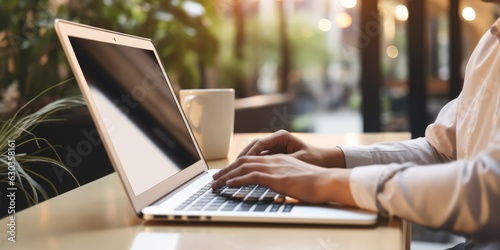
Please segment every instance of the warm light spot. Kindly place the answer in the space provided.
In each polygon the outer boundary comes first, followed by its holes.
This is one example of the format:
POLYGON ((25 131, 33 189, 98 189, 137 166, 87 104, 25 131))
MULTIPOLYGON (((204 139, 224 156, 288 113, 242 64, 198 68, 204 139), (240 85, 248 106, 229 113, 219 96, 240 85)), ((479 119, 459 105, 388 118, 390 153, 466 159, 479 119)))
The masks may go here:
POLYGON ((476 16, 475 10, 471 7, 465 7, 462 11, 462 15, 464 19, 468 21, 472 21, 475 20, 476 16))
POLYGON ((326 32, 330 30, 332 26, 331 22, 327 19, 320 19, 318 22, 318 28, 322 31, 326 32))
POLYGON ((341 5, 345 8, 354 8, 357 4, 357 0, 340 0, 341 5))
POLYGON ((48 56, 49 55, 45 54, 40 58, 40 63, 41 65, 45 65, 48 61, 48 56))
MULTIPOLYGON (((38 220, 39 226, 43 229, 48 229, 48 228, 50 225, 50 216, 49 205, 46 204, 48 203, 43 203, 39 205, 39 213, 38 220)), ((36 221, 35 221, 31 223, 36 223, 36 221)))
POLYGON ((8 46, 9 43, 7 39, 6 40, 6 36, 7 32, 6 31, 2 31, 1 33, 0 31, 0 48, 4 48, 8 46))
POLYGON ((41 27, 39 30, 39 36, 44 36, 47 30, 45 27, 41 27))
POLYGON ((15 71, 15 62, 13 57, 10 57, 8 61, 8 72, 10 73, 14 73, 15 71))
POLYGON ((352 23, 352 18, 349 14, 345 13, 339 13, 335 18, 335 22, 337 26, 343 29, 350 27, 352 23))
POLYGON ((388 46, 386 50, 387 56, 394 59, 395 58, 398 56, 399 52, 396 46, 392 45, 388 46))
POLYGON ((406 21, 408 19, 409 15, 409 13, 407 7, 404 5, 397 5, 395 8, 395 15, 397 20, 402 21, 406 21))

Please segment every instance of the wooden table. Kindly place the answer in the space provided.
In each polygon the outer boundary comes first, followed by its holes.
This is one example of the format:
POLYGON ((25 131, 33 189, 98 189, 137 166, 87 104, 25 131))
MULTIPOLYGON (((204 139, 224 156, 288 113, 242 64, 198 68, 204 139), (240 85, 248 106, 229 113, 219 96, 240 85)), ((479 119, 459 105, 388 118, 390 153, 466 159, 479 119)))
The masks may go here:
MULTIPOLYGON (((213 224, 157 223, 142 221, 135 216, 117 176, 113 173, 100 179, 20 212, 16 214, 16 243, 7 240, 8 216, 0 221, 0 249, 210 249, 385 249, 406 249, 409 245, 408 223, 398 219, 381 220, 374 226, 364 227, 336 226, 296 225, 222 223, 213 224)), ((375 134, 345 134, 341 135, 321 134, 296 134, 302 139, 318 146, 331 147, 340 144, 369 144, 381 141, 398 141, 410 138, 409 133, 379 133, 375 134)), ((265 134, 235 134, 228 159, 209 162, 210 168, 222 168, 235 158, 239 151, 252 140, 265 134)))

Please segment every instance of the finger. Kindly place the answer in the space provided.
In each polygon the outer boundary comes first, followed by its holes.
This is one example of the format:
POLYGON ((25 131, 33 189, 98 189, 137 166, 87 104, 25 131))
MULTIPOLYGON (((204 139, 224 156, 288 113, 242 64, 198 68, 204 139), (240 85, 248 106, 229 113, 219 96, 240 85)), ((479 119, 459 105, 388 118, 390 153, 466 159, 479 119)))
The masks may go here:
POLYGON ((226 174, 246 162, 250 162, 251 160, 251 156, 244 156, 246 157, 242 157, 238 158, 233 162, 227 166, 216 173, 212 176, 214 180, 216 180, 222 176, 226 174))
POLYGON ((226 174, 234 168, 237 167, 236 162, 236 161, 231 164, 227 166, 226 167, 221 169, 217 172, 213 174, 212 178, 214 179, 212 180, 217 180, 222 176, 226 174))
POLYGON ((215 179, 214 177, 214 181, 212 184, 212 188, 218 188, 227 185, 226 182, 229 180, 239 176, 243 176, 252 173, 252 172, 269 173, 269 167, 267 164, 259 162, 248 162, 250 163, 245 163, 227 172, 221 174, 215 179))
POLYGON ((237 157, 237 158, 241 158, 240 157, 248 154, 246 153, 260 140, 258 139, 253 139, 255 140, 251 140, 253 141, 251 142, 241 151, 237 157))
POLYGON ((286 147, 286 145, 289 139, 289 135, 290 135, 287 131, 283 130, 274 133, 269 136, 263 138, 259 140, 255 143, 247 150, 246 155, 260 155, 261 152, 264 151, 274 152, 279 151, 279 152, 284 151, 278 147, 285 145, 284 146, 286 147))
POLYGON ((247 185, 255 184, 264 186, 268 187, 273 190, 275 190, 271 187, 269 187, 269 185, 273 185, 273 178, 271 174, 260 172, 251 172, 246 174, 234 177, 226 181, 226 185, 229 187, 239 187, 247 185))
MULTIPOLYGON (((218 183, 222 183, 222 181, 218 181, 221 177, 226 175, 235 169, 238 169, 240 166, 254 162, 262 162, 261 156, 243 156, 245 157, 238 158, 232 163, 226 167, 222 169, 213 175, 212 178, 218 183)), ((214 186, 217 184, 215 183, 214 182, 215 185, 212 186, 214 186)))
POLYGON ((277 181, 275 177, 272 174, 259 172, 253 172, 246 175, 236 177, 229 179, 226 183, 227 186, 233 188, 254 184, 264 186, 275 192, 279 193, 283 195, 288 195, 288 190, 286 186, 283 182, 277 181))

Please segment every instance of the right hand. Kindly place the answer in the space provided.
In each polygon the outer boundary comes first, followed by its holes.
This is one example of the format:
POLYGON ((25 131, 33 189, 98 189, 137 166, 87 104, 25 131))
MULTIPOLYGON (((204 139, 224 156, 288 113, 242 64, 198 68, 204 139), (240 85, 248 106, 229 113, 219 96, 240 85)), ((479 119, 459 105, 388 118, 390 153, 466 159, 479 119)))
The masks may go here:
POLYGON ((356 205, 350 189, 349 181, 351 169, 325 169, 299 160, 291 156, 291 154, 274 154, 276 155, 256 156, 242 156, 225 168, 222 169, 213 175, 212 189, 217 189, 223 186, 234 188, 252 184, 256 184, 265 186, 276 192, 305 202, 314 203, 338 202, 353 206, 356 205))
POLYGON ((285 130, 281 130, 263 138, 254 140, 242 150, 238 157, 247 156, 272 155, 277 154, 287 154, 297 159, 313 165, 324 167, 345 167, 343 151, 336 147, 333 149, 323 149, 311 146, 302 141, 285 130))

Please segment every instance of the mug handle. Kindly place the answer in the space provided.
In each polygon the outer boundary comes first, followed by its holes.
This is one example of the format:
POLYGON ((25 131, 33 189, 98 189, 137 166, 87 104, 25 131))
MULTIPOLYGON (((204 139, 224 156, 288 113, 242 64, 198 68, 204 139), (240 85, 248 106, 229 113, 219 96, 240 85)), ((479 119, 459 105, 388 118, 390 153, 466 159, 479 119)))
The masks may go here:
POLYGON ((194 123, 192 118, 191 117, 191 107, 192 101, 198 102, 199 104, 198 97, 195 95, 189 95, 185 97, 183 101, 185 103, 186 107, 186 116, 190 124, 193 129, 194 130, 198 132, 201 128, 201 122, 200 124, 196 124, 194 123))

